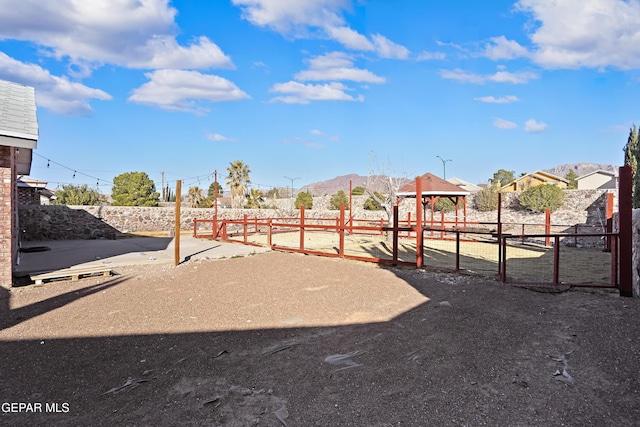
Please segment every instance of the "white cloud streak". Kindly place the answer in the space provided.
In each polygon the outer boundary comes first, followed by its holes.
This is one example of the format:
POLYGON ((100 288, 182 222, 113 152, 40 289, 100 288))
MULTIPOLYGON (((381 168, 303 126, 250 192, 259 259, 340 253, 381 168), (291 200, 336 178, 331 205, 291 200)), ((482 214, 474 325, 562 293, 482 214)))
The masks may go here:
POLYGON ((333 82, 326 84, 304 84, 293 81, 285 83, 279 83, 274 85, 269 91, 273 93, 280 93, 285 95, 273 98, 270 102, 281 102, 291 104, 307 104, 313 101, 364 101, 364 98, 361 94, 354 98, 345 92, 351 89, 339 82, 333 82))
POLYGON ((71 82, 65 77, 52 76, 50 72, 35 64, 23 63, 0 52, 0 79, 24 84, 36 88, 36 101, 38 106, 59 114, 70 115, 86 115, 91 114, 93 110, 88 101, 95 99, 100 100, 111 100, 112 96, 102 90, 91 88, 78 82, 71 82))
POLYGON ((198 101, 208 101, 212 102, 233 101, 247 99, 248 95, 227 79, 214 75, 200 73, 196 71, 174 70, 159 70, 145 74, 149 81, 134 90, 128 100, 131 102, 156 106, 169 111, 184 111, 199 114, 204 114, 207 110, 199 105, 198 101))
POLYGON ((212 141, 217 142, 231 142, 236 141, 235 139, 227 137, 218 133, 206 133, 206 138, 212 141))
POLYGON ((501 69, 493 74, 482 75, 458 69, 451 70, 441 70, 440 74, 442 78, 454 80, 461 83, 482 84, 489 82, 516 84, 524 84, 540 77, 537 73, 526 71, 512 73, 501 69))
POLYGON ((384 78, 378 76, 367 70, 355 68, 351 56, 341 52, 333 52, 328 54, 315 57, 309 61, 310 66, 309 70, 305 70, 298 73, 293 77, 297 80, 306 81, 350 81, 372 83, 380 84, 385 82, 384 78))
POLYGON ((513 122, 499 118, 494 118, 493 123, 494 127, 495 127, 502 130, 509 130, 517 128, 517 124, 513 122))
POLYGON ((478 97, 474 98, 475 101, 484 102, 484 103, 503 104, 507 104, 511 103, 518 102, 520 101, 518 97, 512 95, 508 95, 508 96, 499 97, 497 98, 493 96, 478 97))

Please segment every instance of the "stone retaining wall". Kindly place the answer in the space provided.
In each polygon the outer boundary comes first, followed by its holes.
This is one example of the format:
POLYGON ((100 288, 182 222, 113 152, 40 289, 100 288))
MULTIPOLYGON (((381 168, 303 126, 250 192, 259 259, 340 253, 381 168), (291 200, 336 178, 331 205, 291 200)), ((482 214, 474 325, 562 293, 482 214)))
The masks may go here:
MULTIPOLYGON (((149 232, 170 231, 174 229, 175 212, 173 206, 153 207, 77 206, 45 206, 23 205, 19 208, 20 228, 26 231, 26 238, 33 240, 89 239, 94 238, 113 238, 117 233, 132 232, 149 232)), ((597 210, 604 216, 606 209, 606 190, 573 190, 568 192, 565 206, 552 214, 552 223, 570 226, 581 224, 600 226, 597 210)), ((266 201, 276 209, 218 209, 220 219, 241 219, 245 214, 252 218, 297 217, 300 212, 294 208, 292 199, 278 199, 266 201)), ((502 222, 509 223, 544 224, 545 218, 544 214, 535 214, 517 209, 517 194, 507 192, 503 198, 502 222)), ((328 209, 330 196, 314 197, 314 207, 305 211, 306 218, 338 218, 339 211, 328 209)), ((183 206, 181 210, 181 229, 187 230, 193 228, 193 218, 208 219, 213 217, 214 209, 201 209, 187 208, 183 206)), ((367 196, 353 196, 353 217, 360 219, 386 219, 384 211, 364 211, 363 206, 367 196)), ((497 219, 497 212, 478 212, 474 207, 474 196, 469 196, 467 203, 467 221, 495 223, 497 219)), ((400 219, 407 219, 408 212, 415 220, 415 199, 405 199, 399 204, 400 219)), ((445 214, 445 221, 455 221, 455 212, 445 214)), ((459 208, 459 221, 463 219, 463 209, 459 208)), ((436 215, 436 219, 440 220, 440 215, 436 215)))

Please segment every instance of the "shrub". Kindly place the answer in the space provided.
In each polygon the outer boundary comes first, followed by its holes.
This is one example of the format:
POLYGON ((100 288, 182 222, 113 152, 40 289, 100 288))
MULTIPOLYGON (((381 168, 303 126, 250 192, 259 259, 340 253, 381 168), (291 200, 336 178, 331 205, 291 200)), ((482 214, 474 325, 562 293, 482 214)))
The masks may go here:
POLYGON ((354 187, 351 194, 354 195, 364 195, 365 191, 365 188, 361 186, 354 187))
POLYGON ((340 210, 340 205, 344 205, 347 210, 349 209, 349 200, 347 196, 343 190, 339 190, 339 191, 332 195, 329 202, 329 209, 334 210, 340 210))
POLYGON ((305 192, 300 192, 297 196, 295 202, 295 206, 297 210, 301 207, 299 206, 304 206, 306 210, 307 209, 312 209, 313 203, 313 199, 311 195, 309 193, 305 192))
POLYGON ((499 198, 498 193, 498 186, 489 186, 480 191, 476 194, 475 201, 476 208, 481 212, 494 211, 498 209, 499 198))
POLYGON ((531 187, 521 193, 518 199, 520 206, 523 208, 537 213, 544 212, 548 209, 555 211, 563 205, 565 197, 564 191, 556 185, 546 184, 531 187))
MULTIPOLYGON (((370 197, 365 200, 364 205, 364 209, 367 210, 373 210, 375 211, 384 209, 382 205, 377 200, 372 197, 370 197)), ((378 192, 374 192, 375 195, 380 199, 384 199, 384 197, 380 194, 378 192)))
POLYGON ((455 204, 452 200, 447 197, 440 197, 436 202, 434 206, 434 210, 440 212, 450 212, 454 210, 455 210, 455 204))

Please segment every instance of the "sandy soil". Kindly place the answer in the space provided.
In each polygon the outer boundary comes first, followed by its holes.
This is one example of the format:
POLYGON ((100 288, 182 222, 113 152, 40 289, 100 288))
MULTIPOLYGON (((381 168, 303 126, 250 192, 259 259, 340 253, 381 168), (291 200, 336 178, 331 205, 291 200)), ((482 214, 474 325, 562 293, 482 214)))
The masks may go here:
POLYGON ((187 263, 177 267, 139 266, 119 268, 117 276, 16 288, 0 296, 0 425, 60 425, 383 426, 397 425, 506 426, 625 426, 640 425, 640 300, 617 297, 612 293, 576 291, 552 292, 507 286, 488 279, 407 269, 384 268, 340 260, 273 252, 241 258, 187 263))

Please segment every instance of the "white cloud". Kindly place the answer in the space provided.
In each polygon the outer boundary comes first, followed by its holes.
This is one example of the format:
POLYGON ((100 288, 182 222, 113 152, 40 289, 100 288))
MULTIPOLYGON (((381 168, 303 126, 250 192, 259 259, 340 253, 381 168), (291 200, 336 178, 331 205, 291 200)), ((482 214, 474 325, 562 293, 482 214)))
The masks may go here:
POLYGON ((438 60, 442 60, 446 59, 446 54, 443 52, 436 52, 422 51, 417 55, 416 60, 419 61, 438 60))
POLYGON ((449 70, 441 70, 440 74, 442 78, 454 80, 464 83, 483 84, 489 81, 500 83, 520 84, 524 84, 539 77, 537 73, 525 71, 512 73, 504 70, 500 66, 498 71, 493 74, 484 75, 473 73, 459 69, 449 70))
POLYGON ((406 59, 409 54, 409 50, 379 34, 373 35, 371 39, 347 26, 342 13, 351 8, 351 0, 232 0, 233 4, 241 8, 243 18, 255 25, 269 28, 283 35, 296 38, 325 37, 336 41, 348 49, 362 51, 375 51, 381 58, 406 59))
POLYGON ((317 129, 313 129, 309 131, 311 132, 310 133, 317 136, 326 137, 335 142, 338 141, 339 141, 340 137, 337 135, 328 135, 325 133, 317 129))
POLYGON ((306 81, 351 81, 373 83, 384 83, 385 79, 374 74, 367 70, 355 68, 352 61, 352 57, 344 53, 338 52, 333 52, 328 54, 315 57, 309 61, 310 69, 299 72, 293 77, 297 80, 306 81))
POLYGON ((135 89, 128 100, 132 102, 157 106, 163 109, 173 111, 184 111, 203 114, 206 110, 198 105, 197 101, 204 100, 213 102, 232 101, 249 98, 249 96, 230 81, 215 75, 203 74, 195 71, 175 70, 167 69, 144 74, 150 81, 135 89))
POLYGON ((232 141, 236 141, 235 139, 227 137, 217 133, 206 133, 206 138, 212 141, 217 142, 232 141))
POLYGON ((494 37, 490 39, 491 41, 485 45, 483 55, 493 60, 509 60, 521 57, 527 56, 528 52, 526 48, 522 46, 517 42, 512 40, 508 40, 505 36, 500 36, 498 37, 494 37))
POLYGON ((393 42, 380 34, 376 34, 371 37, 376 47, 376 50, 380 57, 384 58, 399 59, 407 59, 409 55, 410 51, 405 47, 393 42))
POLYGON ((286 83, 279 83, 274 85, 269 91, 272 92, 285 94, 285 96, 279 96, 272 99, 271 102, 282 102, 292 104, 307 104, 312 101, 364 101, 362 94, 355 98, 344 92, 351 89, 338 82, 333 82, 326 84, 304 84, 297 82, 291 81, 286 83))
POLYGON ((93 99, 104 100, 111 100, 112 98, 109 94, 101 90, 92 88, 76 82, 71 82, 65 77, 52 76, 50 72, 35 64, 27 64, 14 59, 0 51, 0 79, 11 81, 34 87, 36 91, 36 99, 37 105, 59 114, 74 115, 86 115, 94 111, 88 101, 93 99))
POLYGON ((329 37, 339 42, 348 49, 366 51, 373 51, 375 48, 372 42, 365 36, 345 26, 338 27, 328 27, 325 29, 329 37))
POLYGON ((542 122, 538 122, 534 119, 530 119, 525 122, 525 126, 524 129, 526 132, 533 133, 538 133, 543 132, 547 130, 548 126, 546 123, 542 122))
POLYGON ((559 1, 545 0, 519 0, 515 6, 516 10, 530 14, 536 24, 529 37, 535 46, 532 59, 538 64, 547 68, 579 68, 583 67, 596 68, 616 67, 623 70, 640 68, 640 2, 636 0, 568 0, 559 1))
POLYGON ((233 67, 232 62, 217 45, 205 37, 196 38, 187 46, 179 45, 175 37, 177 30, 175 19, 177 12, 166 0, 113 1, 109 0, 67 0, 63 2, 32 0, 22 0, 18 3, 12 0, 0 0, 0 38, 28 41, 46 49, 47 53, 59 59, 68 59, 73 74, 86 75, 95 67, 107 63, 133 68, 188 68, 233 67))
POLYGON ((285 138, 284 137, 283 142, 288 143, 293 143, 302 145, 309 148, 322 148, 326 147, 322 144, 316 142, 310 141, 298 137, 294 137, 292 138, 285 138))
POLYGON ((503 104, 518 102, 520 101, 518 97, 512 95, 508 95, 508 96, 499 97, 497 98, 493 96, 477 97, 473 99, 476 101, 478 101, 486 103, 503 104))
POLYGON ((499 129, 505 130, 509 130, 517 128, 517 124, 513 122, 499 118, 494 118, 493 123, 494 126, 499 129))

